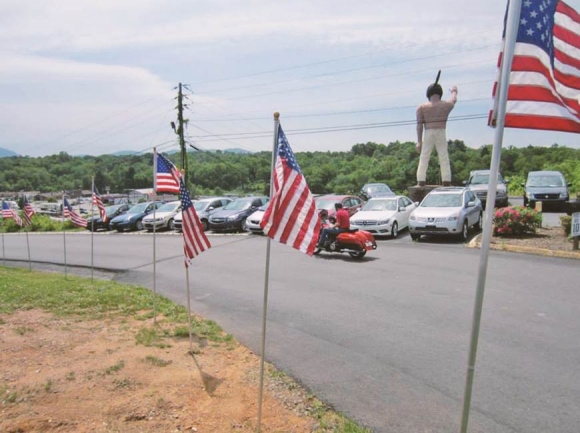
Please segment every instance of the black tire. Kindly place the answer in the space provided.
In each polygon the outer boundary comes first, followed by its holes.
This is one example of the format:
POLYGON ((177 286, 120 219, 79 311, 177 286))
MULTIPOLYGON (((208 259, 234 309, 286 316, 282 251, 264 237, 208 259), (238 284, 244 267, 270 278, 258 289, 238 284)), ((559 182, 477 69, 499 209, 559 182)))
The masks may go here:
POLYGON ((202 219, 201 222, 202 226, 204 231, 208 231, 209 229, 209 224, 208 220, 204 219, 202 219))
POLYGON ((366 254, 366 250, 362 250, 364 251, 354 252, 349 252, 349 255, 354 258, 357 259, 362 259, 366 254))
POLYGON ((466 242, 468 238, 469 230, 468 223, 466 219, 463 223, 462 228, 462 230, 460 234, 460 239, 464 242, 466 242))
POLYGON ((241 219, 240 230, 242 232, 248 232, 249 230, 246 225, 246 218, 241 219))
POLYGON ((172 230, 171 231, 175 230, 175 223, 173 219, 170 219, 168 223, 168 230, 172 230))
POLYGON ((398 227, 398 223, 395 221, 392 226, 391 233, 391 238, 395 239, 396 238, 398 237, 399 232, 398 227))
POLYGON ((136 230, 143 230, 144 227, 142 221, 140 220, 136 222, 135 226, 136 230))
POLYGON ((478 219, 474 226, 475 230, 480 231, 482 230, 482 213, 480 212, 478 219))
POLYGON ((422 235, 412 233, 410 234, 412 241, 418 242, 420 240, 421 236, 422 235))

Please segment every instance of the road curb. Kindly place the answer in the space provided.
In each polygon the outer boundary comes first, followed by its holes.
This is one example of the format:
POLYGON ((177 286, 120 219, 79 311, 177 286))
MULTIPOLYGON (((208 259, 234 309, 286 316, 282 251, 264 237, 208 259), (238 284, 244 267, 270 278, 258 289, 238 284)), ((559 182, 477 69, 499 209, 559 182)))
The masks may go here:
MULTIPOLYGON (((490 249, 504 251, 522 253, 561 258, 567 258, 580 260, 580 251, 576 252, 572 251, 552 250, 539 248, 527 247, 512 245, 503 242, 499 244, 490 243, 490 249)), ((466 246, 469 248, 481 248, 481 242, 482 234, 479 234, 471 240, 466 246)))

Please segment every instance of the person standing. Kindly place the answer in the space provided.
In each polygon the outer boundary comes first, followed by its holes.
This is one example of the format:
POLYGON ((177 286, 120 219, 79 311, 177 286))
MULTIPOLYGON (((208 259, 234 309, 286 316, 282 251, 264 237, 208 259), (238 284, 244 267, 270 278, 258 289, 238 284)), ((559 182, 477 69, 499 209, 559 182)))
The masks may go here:
POLYGON ((420 105, 417 109, 416 113, 417 123, 417 134, 418 140, 416 148, 420 152, 419 163, 417 171, 417 180, 418 186, 423 187, 426 183, 426 175, 430 158, 433 148, 437 149, 443 186, 451 186, 451 172, 446 135, 446 124, 449 114, 454 107, 457 100, 458 89, 456 85, 451 88, 451 98, 446 101, 441 99, 443 94, 442 86, 438 84, 438 80, 428 87, 426 94, 429 101, 420 105))
POLYGON ((336 220, 334 224, 327 228, 323 228, 317 247, 320 248, 324 248, 327 241, 329 234, 335 236, 341 233, 350 229, 350 216, 348 211, 344 209, 342 203, 335 203, 335 208, 336 212, 335 216, 336 220))

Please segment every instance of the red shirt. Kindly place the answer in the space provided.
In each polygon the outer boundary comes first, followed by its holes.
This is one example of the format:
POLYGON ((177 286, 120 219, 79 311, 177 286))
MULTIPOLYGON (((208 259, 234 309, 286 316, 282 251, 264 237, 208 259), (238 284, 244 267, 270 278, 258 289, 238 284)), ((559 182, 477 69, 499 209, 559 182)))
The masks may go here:
POLYGON ((350 219, 348 211, 344 209, 339 209, 336 213, 337 227, 341 229, 349 229, 350 227, 350 219))

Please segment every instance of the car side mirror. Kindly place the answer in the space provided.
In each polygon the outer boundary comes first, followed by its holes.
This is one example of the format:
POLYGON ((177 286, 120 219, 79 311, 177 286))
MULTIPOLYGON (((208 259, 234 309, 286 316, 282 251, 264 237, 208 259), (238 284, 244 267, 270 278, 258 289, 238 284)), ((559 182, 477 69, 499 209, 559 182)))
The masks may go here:
POLYGON ((475 205, 475 201, 470 201, 468 202, 466 207, 474 207, 475 205))
POLYGON ((465 187, 468 183, 468 181, 463 181, 462 183, 465 187))
POLYGON ((572 183, 568 183, 567 186, 570 187, 572 186, 572 183))
POLYGON ((208 206, 208 211, 212 211, 216 209, 212 206, 210 206, 209 208, 208 206))
POLYGON ((401 206, 400 208, 399 206, 399 212, 402 212, 406 210, 406 207, 405 206, 401 206))
POLYGON ((521 183, 520 185, 525 188, 525 183, 521 183))
POLYGON ((510 182, 510 180, 511 179, 508 178, 504 179, 504 183, 507 184, 511 183, 510 182))
POLYGON ((417 208, 420 204, 420 202, 416 201, 418 202, 414 202, 415 206, 417 206, 417 208))

